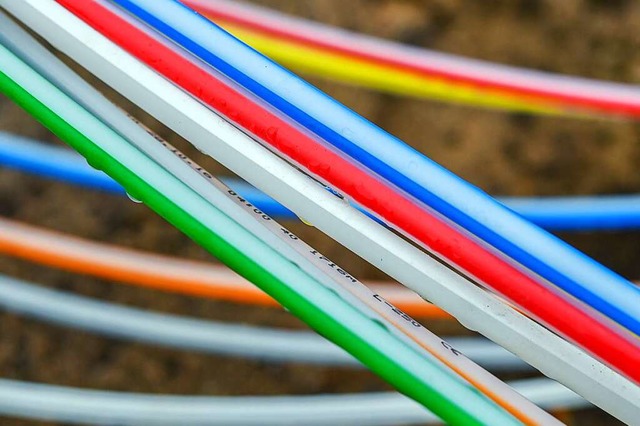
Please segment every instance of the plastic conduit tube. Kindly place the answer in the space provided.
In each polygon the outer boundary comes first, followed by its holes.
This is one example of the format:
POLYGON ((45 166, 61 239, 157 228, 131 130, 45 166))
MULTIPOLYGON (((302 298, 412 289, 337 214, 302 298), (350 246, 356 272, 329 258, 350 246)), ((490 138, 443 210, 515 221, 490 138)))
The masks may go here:
MULTIPOLYGON (((170 257, 92 241, 37 227, 0 217, 0 253, 44 265, 76 273, 89 275, 139 286, 182 294, 240 303, 268 306, 279 306, 276 301, 253 285, 226 268, 208 263, 170 257)), ((367 286, 408 314, 430 319, 450 319, 449 315, 435 306, 425 301, 405 287, 389 283, 377 282, 368 282, 367 286)))
MULTIPOLYGON (((305 52, 307 60, 310 52, 336 56, 343 61, 357 63, 367 71, 378 69, 387 70, 387 74, 378 78, 378 87, 389 89, 397 85, 391 78, 413 77, 426 86, 436 80, 432 95, 446 98, 452 96, 437 90, 438 86, 449 89, 464 102, 482 103, 514 109, 532 110, 539 104, 564 108, 584 109, 599 113, 640 117, 640 91, 635 85, 615 83, 512 67, 409 46, 336 28, 290 16, 252 4, 237 1, 219 0, 186 0, 184 3, 233 31, 238 30, 241 37, 248 35, 258 49, 277 60, 292 63, 320 74, 343 75, 344 71, 314 62, 306 66, 300 53, 305 52), (284 46, 290 45, 292 52, 279 50, 284 46), (465 90, 474 90, 465 97, 465 90)), ((353 70, 353 80, 366 84, 370 76, 353 70)), ((408 90, 401 90, 403 94, 414 95, 408 90)), ((416 83, 415 88, 420 92, 420 85, 416 83)))
POLYGON ((374 177, 289 124, 213 75, 130 23, 96 1, 58 0, 66 7, 151 67, 238 124, 320 177, 355 199, 359 203, 410 234, 442 257, 483 282, 543 322, 588 350, 636 382, 640 382, 640 349, 630 336, 625 336, 611 325, 602 321, 565 297, 540 283, 418 206, 374 177))
POLYGON ((358 307, 366 315, 373 311, 378 315, 371 318, 387 325, 390 331, 397 331, 399 337, 405 339, 420 351, 424 349, 444 362, 448 360, 450 366, 455 365, 458 360, 450 351, 442 348, 442 341, 378 296, 370 291, 353 277, 337 266, 330 267, 326 258, 261 212, 214 178, 182 153, 157 136, 144 129, 111 103, 7 17, 0 14, 0 22, 6 42, 24 61, 90 112, 200 195, 215 208, 234 220, 325 286, 337 292, 340 297, 358 307), (418 325, 408 326, 407 322, 418 325))
MULTIPOLYGON (((233 247, 209 230, 218 224, 226 227, 220 231, 228 239, 239 245, 248 242, 238 241, 246 232, 213 209, 198 196, 186 196, 183 185, 133 148, 108 128, 82 110, 68 98, 22 63, 3 47, 0 52, 3 71, 0 75, 0 86, 3 92, 33 113, 60 136, 86 156, 96 167, 104 170, 126 187, 135 198, 143 200, 210 250, 248 275, 259 284, 272 285, 271 293, 276 294, 292 312, 340 343, 375 371, 418 400, 431 406, 444 420, 454 422, 464 421, 481 424, 485 421, 512 424, 514 419, 462 383, 419 356, 412 350, 402 350, 385 328, 375 325, 326 288, 312 284, 313 290, 303 288, 309 278, 288 261, 273 271, 279 260, 270 258, 268 246, 258 258, 269 265, 266 269, 233 247), (69 121, 100 140, 100 148, 71 125, 69 121), (280 274, 286 276, 293 271, 287 278, 296 281, 295 290, 276 277, 280 274), (47 102, 55 104, 63 116, 59 116, 46 106, 47 102), (456 403, 448 399, 449 392, 457 392, 451 396, 465 401, 456 403), (317 305, 332 303, 326 312, 317 305), (167 196, 179 198, 180 207, 167 196), (163 189, 164 195, 156 191, 154 187, 163 189), (20 85, 29 86, 28 92, 20 85), (29 93, 36 92, 39 99, 29 93), (225 253, 221 248, 231 248, 225 253), (136 169, 137 176, 129 168, 136 169)), ((260 241, 251 241, 249 249, 255 251, 260 245, 260 241)))
POLYGON ((214 178, 191 160, 157 136, 149 133, 135 123, 48 51, 6 17, 0 16, 4 31, 12 47, 31 66, 75 99, 79 103, 161 165, 211 204, 262 240, 328 288, 333 290, 343 299, 358 307, 365 315, 378 314, 370 318, 385 325, 401 339, 416 347, 419 353, 424 351, 461 376, 497 404, 525 423, 545 424, 554 423, 555 419, 533 405, 496 378, 480 368, 414 320, 360 283, 356 279, 247 202, 214 178))
POLYGON ((285 66, 308 75, 314 74, 337 81, 397 95, 476 105, 487 108, 512 110, 543 115, 559 115, 580 117, 586 115, 554 104, 530 97, 520 97, 490 89, 481 89, 468 84, 450 82, 442 78, 421 76, 410 72, 328 51, 302 45, 291 41, 268 36, 260 32, 204 15, 255 49, 285 66))
MULTIPOLYGON (((400 349, 396 347, 395 350, 395 352, 400 352, 400 355, 398 356, 402 357, 401 349, 399 350, 400 349)), ((377 322, 380 324, 384 324, 383 322, 379 321, 377 322)), ((385 329, 384 327, 385 332, 389 329, 385 327, 385 329)), ((293 264, 297 267, 298 267, 297 264, 293 264)), ((473 412, 473 409, 470 410, 473 412)), ((433 374, 432 372, 431 374, 433 374)), ((464 417, 464 414, 463 415, 464 417)))
POLYGON ((210 110, 135 60, 55 2, 28 0, 18 3, 0 0, 1 5, 121 93, 251 183, 279 201, 298 215, 312 221, 314 225, 396 279, 453 314, 464 324, 491 338, 546 374, 558 380, 617 417, 631 421, 639 414, 639 388, 585 353, 497 300, 392 233, 331 195, 315 181, 300 175, 297 171, 213 114, 210 110))
POLYGON ((438 76, 424 76, 408 71, 326 50, 303 45, 294 41, 271 36, 259 31, 204 14, 210 19, 252 47, 286 67, 306 74, 315 75, 341 82, 376 90, 390 94, 475 105, 487 108, 500 109, 547 115, 559 115, 580 117, 587 114, 530 96, 518 96, 494 89, 478 87, 467 83, 453 82, 438 76))
MULTIPOLYGON (((110 193, 125 194, 124 188, 104 173, 94 169, 87 164, 83 157, 68 149, 47 144, 28 138, 5 132, 0 131, 0 164, 6 167, 65 182, 80 186, 101 190, 110 193)), ((263 193, 242 181, 238 179, 222 177, 222 181, 263 211, 271 216, 286 218, 296 218, 292 212, 263 193)))
MULTIPOLYGON (((624 195, 619 195, 503 197, 497 198, 508 207, 532 222, 547 229, 559 231, 583 231, 636 229, 640 227, 640 195, 634 194, 624 195)), ((83 158, 74 152, 64 148, 50 145, 10 133, 0 131, 0 165, 11 168, 77 185, 122 194, 126 193, 123 188, 106 175, 88 166, 83 158)), ((268 215, 280 218, 297 218, 294 213, 262 192, 238 179, 222 177, 223 182, 268 215)))
MULTIPOLYGON (((24 74, 26 70, 24 66, 22 68, 24 69, 21 69, 19 61, 15 63, 18 65, 14 65, 15 69, 12 69, 10 64, 12 58, 8 52, 7 53, 5 60, 9 63, 5 65, 5 68, 9 68, 9 70, 10 74, 13 70, 14 79, 18 72, 18 71, 22 71, 24 73, 20 75, 24 75, 24 74)), ((26 85, 30 84, 33 90, 33 86, 36 86, 34 90, 38 91, 38 89, 43 90, 42 88, 37 88, 38 81, 28 81, 29 79, 29 75, 27 72, 25 77, 22 78, 27 79, 26 85)), ((12 90, 17 90, 12 88, 9 83, 8 84, 5 80, 5 85, 4 87, 8 92, 10 96, 16 94, 12 90)), ((22 96, 21 94, 19 94, 14 97, 23 102, 25 102, 24 100, 26 96, 23 92, 22 96)), ((86 127, 86 121, 87 121, 86 117, 81 117, 85 120, 81 120, 84 124, 86 127)), ((100 165, 104 168, 108 168, 111 167, 107 164, 100 165)), ((129 153, 129 157, 126 158, 129 159, 136 156, 130 154, 132 153, 130 151, 129 153)), ((46 87, 46 85, 42 85, 50 91, 51 91, 52 88, 49 84, 49 87, 46 87)), ((167 185, 165 181, 163 188, 170 187, 170 185, 167 185)), ((27 98, 26 104, 29 108, 28 102, 31 100, 27 98)), ((62 102, 58 98, 58 102, 60 102, 64 105, 64 99, 62 102)), ((78 120, 77 116, 70 119, 76 118, 76 120, 78 120)), ((139 194, 145 196, 148 194, 139 194)), ((95 162, 95 158, 91 158, 94 160, 95 162)), ((402 354, 400 354, 400 357, 402 357, 402 354)), ((46 117, 44 120, 46 121, 46 117)), ((95 152, 93 155, 95 156, 95 152)), ((455 382, 453 383, 457 383, 459 382, 455 382)), ((18 87, 20 86, 15 85, 18 87)), ((33 78, 33 76, 30 77, 33 78)), ((25 82, 22 83, 25 84, 25 82)), ((57 106, 60 107, 60 105, 57 106)), ((110 148, 113 149, 113 147, 110 148)), ((6 74, 5 77, 6 79, 6 74)), ((47 123, 50 124, 52 123, 47 123)))
MULTIPOLYGON (((90 241, 6 219, 0 217, 0 253, 73 272, 160 290, 239 303, 269 306, 279 306, 275 300, 241 277, 224 267, 211 264, 207 262, 199 262, 154 254, 90 241)), ((447 313, 427 302, 405 287, 393 283, 367 282, 367 286, 408 314, 431 319, 452 319, 447 313)))
MULTIPOLYGON (((485 107, 541 114, 568 115, 577 115, 577 111, 539 97, 527 96, 453 80, 441 76, 414 72, 380 62, 346 54, 336 50, 304 43, 292 38, 279 35, 259 27, 242 18, 236 19, 239 12, 231 4, 229 13, 226 5, 217 5, 200 2, 185 2, 188 6, 192 7, 252 47, 281 64, 303 73, 392 94, 450 102, 455 102, 485 107)), ((295 18, 284 17, 295 22, 295 18)), ((253 8, 247 4, 246 9, 253 8)))
MULTIPOLYGON (((631 283, 555 237, 530 224, 481 191, 411 148, 239 41, 203 17, 176 1, 112 0, 116 3, 181 45, 240 85, 317 135, 337 149, 420 201, 432 208, 579 300, 583 301, 636 334, 640 334, 640 291, 631 283)), ((387 210, 395 209, 396 205, 381 205, 387 210)))
MULTIPOLYGON (((218 425, 292 425, 323 426, 327 424, 344 424, 366 426, 425 424, 439 424, 439 420, 413 401, 401 395, 392 393, 380 393, 297 396, 252 396, 230 397, 155 395, 91 390, 0 379, 0 413, 11 416, 52 421, 100 425, 218 425)), ((554 382, 542 379, 530 379, 510 382, 518 391, 549 409, 579 409, 589 406, 583 399, 554 382)))
MULTIPOLYGON (((57 325, 122 339, 148 343, 176 349, 274 362, 291 362, 359 368, 363 365, 340 348, 315 333, 304 331, 285 330, 204 320, 146 311, 41 287, 0 275, 0 305, 3 310, 57 325)), ((526 371, 528 366, 516 357, 498 346, 483 339, 459 337, 447 338, 448 344, 486 367, 496 371, 526 371)))

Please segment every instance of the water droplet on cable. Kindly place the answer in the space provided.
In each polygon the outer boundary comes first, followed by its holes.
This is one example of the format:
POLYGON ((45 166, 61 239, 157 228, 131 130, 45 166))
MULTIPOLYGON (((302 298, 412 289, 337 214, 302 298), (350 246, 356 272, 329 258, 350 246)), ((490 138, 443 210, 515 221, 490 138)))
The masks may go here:
POLYGON ((355 132, 350 128, 348 127, 346 127, 341 130, 341 135, 347 139, 351 139, 355 136, 355 132))
POLYGON ((85 159, 88 165, 92 168, 96 170, 101 171, 101 166, 100 162, 96 159, 92 157, 85 158, 85 159))
POLYGON ((299 216, 298 216, 301 222, 308 226, 313 227, 315 227, 312 223, 299 216))
POLYGON ((126 194, 129 199, 133 202, 139 204, 143 202, 137 198, 133 196, 127 192, 126 194))
POLYGON ((275 143, 277 142, 278 134, 279 129, 276 127, 270 127, 266 130, 267 140, 267 141, 271 143, 275 143))

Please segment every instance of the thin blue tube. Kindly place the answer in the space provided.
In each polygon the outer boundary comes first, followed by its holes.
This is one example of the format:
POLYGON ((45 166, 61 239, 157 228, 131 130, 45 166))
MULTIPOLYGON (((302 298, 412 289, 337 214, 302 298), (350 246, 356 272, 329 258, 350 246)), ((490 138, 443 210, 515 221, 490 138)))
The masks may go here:
POLYGON ((125 193, 124 189, 117 183, 105 174, 90 167, 86 162, 83 157, 68 149, 36 142, 29 139, 4 132, 0 132, 0 164, 6 167, 24 171, 34 174, 108 192, 125 193))
MULTIPOLYGON (((640 195, 628 195, 597 196, 587 197, 517 197, 501 198, 502 202, 529 220, 549 229, 567 231, 640 229, 640 195)), ((82 157, 69 149, 46 144, 27 138, 0 131, 0 166, 11 168, 81 186, 124 195, 125 191, 122 187, 105 174, 90 167, 82 157)), ((292 212, 267 195, 242 180, 230 178, 221 178, 227 185, 270 216, 282 218, 296 218, 292 212)))
MULTIPOLYGON (((89 166, 82 156, 66 148, 48 145, 23 137, 0 131, 0 165, 6 167, 61 181, 110 193, 125 194, 125 190, 116 182, 104 173, 89 166)), ((239 179, 221 178, 226 184, 252 204, 271 216, 280 217, 296 217, 291 211, 277 202, 267 195, 239 179)))
POLYGON ((636 230, 640 228, 640 194, 631 194, 627 195, 580 196, 564 197, 504 197, 499 200, 531 222, 548 230, 565 231, 610 230, 636 230))
POLYGON ((246 45, 191 9, 174 0, 111 0, 180 45, 350 157, 442 214, 531 270, 640 336, 640 290, 630 282, 559 239, 528 222, 499 202, 423 155, 246 45))

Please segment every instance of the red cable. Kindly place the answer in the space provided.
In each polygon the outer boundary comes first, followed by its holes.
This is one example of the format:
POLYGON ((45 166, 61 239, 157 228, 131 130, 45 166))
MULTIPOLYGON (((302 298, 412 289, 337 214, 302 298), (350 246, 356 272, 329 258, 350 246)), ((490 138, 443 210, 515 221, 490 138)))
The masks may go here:
POLYGON ((217 8, 213 5, 206 5, 199 2, 193 2, 185 0, 186 4, 213 19, 219 19, 245 27, 255 31, 316 48, 327 51, 340 53, 367 61, 386 65, 409 72, 415 75, 441 78, 449 81, 467 84, 473 87, 498 90, 517 95, 525 95, 548 101, 556 105, 567 105, 635 117, 640 117, 640 105, 631 104, 620 101, 614 101, 595 99, 587 94, 583 96, 558 93, 550 90, 531 88, 513 83, 505 83, 483 79, 479 77, 465 75, 460 73, 433 68, 425 64, 411 62, 389 56, 384 56, 372 51, 362 50, 352 46, 340 44, 281 28, 259 22, 253 19, 227 12, 222 8, 217 8))
POLYGON ((522 308, 583 347, 640 384, 640 351, 631 340, 588 314, 559 294, 535 280, 470 239, 393 189, 323 145, 217 78, 207 71, 94 0, 57 0, 83 20, 152 68, 227 117, 233 117, 233 121, 350 196, 356 201, 413 236, 472 276, 477 278, 522 308))

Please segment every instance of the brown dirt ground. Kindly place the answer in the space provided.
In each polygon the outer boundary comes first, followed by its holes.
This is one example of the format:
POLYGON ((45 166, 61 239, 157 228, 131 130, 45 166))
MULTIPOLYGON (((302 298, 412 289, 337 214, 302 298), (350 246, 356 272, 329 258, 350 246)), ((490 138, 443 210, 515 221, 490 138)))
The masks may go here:
MULTIPOLYGON (((622 193, 640 192, 640 175, 635 171, 640 161, 640 126, 633 122, 534 117, 396 97, 313 79, 318 86, 447 167, 493 194, 524 195, 622 193)), ((515 65, 609 80, 640 82, 640 56, 639 41, 640 3, 631 1, 575 0, 494 0, 479 2, 464 0, 353 0, 348 2, 335 0, 265 0, 260 3, 298 15, 350 29, 454 53, 515 65)), ((388 388, 370 373, 299 365, 277 365, 189 353, 99 337, 47 325, 7 313, 0 313, 0 377, 78 387, 156 393, 219 395, 256 395, 370 391, 388 388)), ((44 180, 0 168, 0 215, 101 241, 197 259, 210 259, 207 254, 146 208, 123 199, 44 180)), ((0 272, 44 285, 154 310, 263 325, 303 327, 296 319, 279 310, 251 308, 144 290, 51 270, 0 256, 0 272)), ((571 243, 629 278, 640 278, 640 232, 618 233, 561 235, 571 243)), ((290 227, 359 278, 382 278, 383 274, 308 226, 290 223, 290 227)), ((54 137, 6 99, 0 97, 0 129, 56 143, 54 137)), ((594 409, 562 417, 572 424, 615 424, 610 417, 594 409)), ((184 143, 134 107, 129 109, 164 136, 183 147, 184 143)), ((429 323, 433 331, 465 333, 459 326, 441 323, 429 323)), ((32 423, 0 417, 1 425, 24 425, 32 423)), ((200 162, 221 173, 223 169, 205 158, 200 162)), ((187 153, 198 159, 200 153, 186 147, 187 153)))

